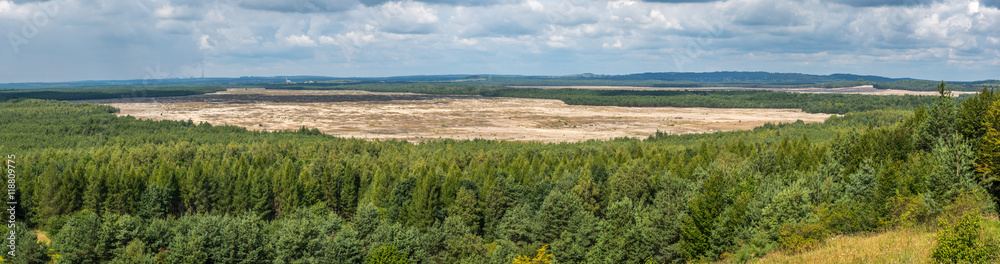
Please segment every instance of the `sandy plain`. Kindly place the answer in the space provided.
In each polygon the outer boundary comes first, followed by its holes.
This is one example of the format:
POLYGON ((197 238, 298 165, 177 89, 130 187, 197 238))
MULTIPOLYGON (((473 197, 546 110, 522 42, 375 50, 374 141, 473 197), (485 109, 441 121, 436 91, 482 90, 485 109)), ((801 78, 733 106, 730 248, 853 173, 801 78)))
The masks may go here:
POLYGON ((646 137, 659 131, 675 134, 702 133, 748 129, 769 123, 804 121, 810 123, 823 121, 831 115, 805 113, 798 109, 766 109, 579 106, 566 104, 559 100, 485 97, 477 96, 442 96, 405 93, 377 93, 361 91, 321 91, 242 89, 231 89, 227 91, 193 96, 91 100, 86 102, 105 104, 122 109, 118 115, 157 120, 184 120, 241 126, 253 130, 294 130, 302 126, 317 128, 324 133, 338 136, 371 139, 403 139, 413 142, 439 138, 466 139, 478 138, 521 141, 568 142, 625 137, 646 137))

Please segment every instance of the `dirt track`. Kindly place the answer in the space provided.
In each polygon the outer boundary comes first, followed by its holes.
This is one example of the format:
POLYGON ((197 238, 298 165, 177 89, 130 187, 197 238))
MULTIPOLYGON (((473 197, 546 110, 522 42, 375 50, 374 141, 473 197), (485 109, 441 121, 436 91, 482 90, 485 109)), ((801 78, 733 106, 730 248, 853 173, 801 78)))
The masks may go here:
POLYGON ((192 120, 196 122, 237 125, 254 130, 292 130, 303 126, 320 129, 324 133, 345 137, 389 139, 402 139, 417 141, 434 138, 472 139, 477 138, 527 141, 566 142, 623 137, 645 137, 658 131, 679 134, 750 129, 768 122, 822 122, 829 114, 809 114, 796 109, 730 109, 706 108, 571 106, 557 100, 506 98, 488 98, 477 96, 440 96, 405 93, 376 93, 357 91, 232 90, 223 92, 192 96, 130 99, 94 100, 88 102, 107 104, 121 109, 120 115, 128 115, 148 119, 192 120))

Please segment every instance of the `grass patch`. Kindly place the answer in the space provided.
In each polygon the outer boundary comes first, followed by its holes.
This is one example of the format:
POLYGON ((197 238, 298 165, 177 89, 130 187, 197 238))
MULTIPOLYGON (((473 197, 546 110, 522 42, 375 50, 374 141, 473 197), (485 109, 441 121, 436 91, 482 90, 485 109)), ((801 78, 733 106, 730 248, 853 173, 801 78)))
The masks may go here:
POLYGON ((37 242, 42 243, 43 243, 47 246, 51 244, 51 239, 47 233, 43 231, 39 230, 33 230, 33 232, 36 232, 37 240, 37 242))
MULTIPOLYGON (((786 252, 777 251, 767 255, 762 258, 750 261, 752 263, 934 263, 931 257, 937 238, 938 229, 920 226, 910 228, 894 230, 884 232, 853 235, 840 235, 829 238, 820 246, 814 249, 796 254, 790 254, 786 252)), ((1000 221, 995 214, 983 218, 981 224, 981 235, 1000 240, 1000 221)))
POLYGON ((750 262, 757 263, 932 263, 931 255, 935 243, 936 235, 935 231, 921 227, 896 230, 886 232, 846 236, 842 235, 829 238, 824 244, 812 250, 796 254, 788 254, 784 252, 776 252, 750 262))

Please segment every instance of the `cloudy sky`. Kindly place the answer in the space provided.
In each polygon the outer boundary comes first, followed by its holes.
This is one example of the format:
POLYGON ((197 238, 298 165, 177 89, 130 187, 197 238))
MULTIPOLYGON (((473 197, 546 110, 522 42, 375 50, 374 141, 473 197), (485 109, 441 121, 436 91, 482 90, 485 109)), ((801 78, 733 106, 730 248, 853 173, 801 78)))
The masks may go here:
POLYGON ((0 0, 0 33, 5 41, 0 42, 0 83, 10 82, 199 77, 203 68, 207 77, 298 75, 349 76, 384 76, 469 73, 556 75, 581 73, 615 74, 673 71, 761 71, 823 74, 848 73, 942 80, 1000 79, 1000 0, 719 0, 403 0, 137 0, 0 0))

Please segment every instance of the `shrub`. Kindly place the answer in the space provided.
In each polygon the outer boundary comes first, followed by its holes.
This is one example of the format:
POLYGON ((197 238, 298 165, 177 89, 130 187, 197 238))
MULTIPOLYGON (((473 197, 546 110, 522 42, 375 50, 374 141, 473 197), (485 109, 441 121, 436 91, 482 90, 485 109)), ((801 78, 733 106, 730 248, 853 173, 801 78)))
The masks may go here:
POLYGON ((552 263, 554 256, 555 255, 546 253, 547 248, 548 250, 548 245, 544 245, 539 249, 537 250, 537 254, 535 258, 528 256, 521 255, 514 259, 513 262, 515 264, 548 264, 552 263))
POLYGON ((373 264, 404 264, 409 263, 405 256, 399 253, 394 246, 386 246, 384 245, 370 252, 366 259, 366 263, 373 264))
POLYGON ((932 205, 927 204, 935 202, 929 194, 925 193, 920 195, 896 196, 889 199, 888 206, 890 214, 881 225, 887 227, 912 227, 930 222, 932 214, 932 205))
POLYGON ((779 235, 779 241, 782 249, 791 252, 800 252, 818 246, 825 238, 828 232, 825 229, 821 224, 813 223, 798 223, 794 224, 786 224, 782 225, 779 235))
POLYGON ((939 263, 985 263, 998 258, 998 246, 996 242, 981 238, 980 235, 981 230, 980 223, 981 216, 977 213, 966 213, 954 222, 950 224, 943 219, 939 219, 939 225, 942 229, 937 233, 937 243, 932 254, 932 258, 939 263))

